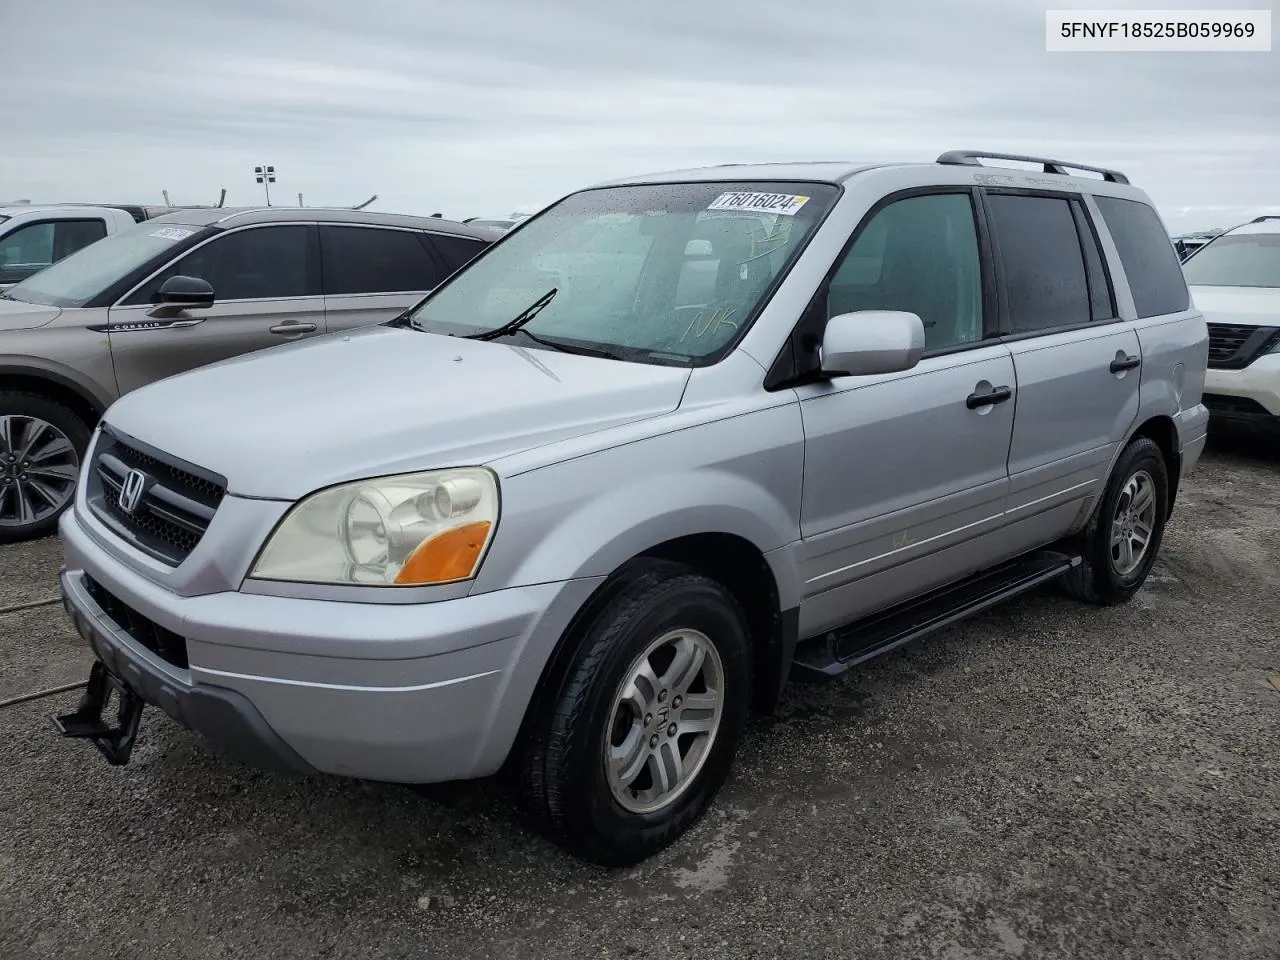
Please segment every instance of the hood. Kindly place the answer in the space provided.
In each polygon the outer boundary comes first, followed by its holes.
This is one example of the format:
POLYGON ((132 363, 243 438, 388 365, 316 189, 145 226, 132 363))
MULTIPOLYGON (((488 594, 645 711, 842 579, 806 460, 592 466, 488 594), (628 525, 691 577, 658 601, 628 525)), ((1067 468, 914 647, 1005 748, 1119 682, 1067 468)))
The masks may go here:
POLYGON ((276 348, 207 366, 133 391, 116 402, 104 417, 110 425, 161 450, 227 477, 230 493, 254 497, 295 500, 319 488, 353 479, 459 465, 473 465, 605 428, 670 412, 677 407, 691 371, 686 368, 638 364, 521 347, 512 342, 482 342, 389 327, 375 326, 276 348))
POLYGON ((58 317, 62 311, 61 308, 47 306, 0 298, 0 332, 32 329, 46 325, 58 317))
POLYGON ((1211 286, 1191 285, 1190 289, 1195 306, 1205 315, 1206 322, 1252 326, 1280 326, 1280 288, 1211 286))

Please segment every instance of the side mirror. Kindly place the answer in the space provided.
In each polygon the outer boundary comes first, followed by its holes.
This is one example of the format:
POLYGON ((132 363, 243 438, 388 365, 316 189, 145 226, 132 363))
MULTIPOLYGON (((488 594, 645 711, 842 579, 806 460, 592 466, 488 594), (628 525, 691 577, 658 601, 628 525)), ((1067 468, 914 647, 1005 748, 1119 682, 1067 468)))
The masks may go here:
POLYGON ((215 301, 215 293, 211 285, 204 279, 179 275, 168 278, 161 286, 157 295, 160 304, 176 307, 211 307, 215 301))
POLYGON ((851 376, 890 373, 910 370, 919 362, 925 347, 925 330, 921 318, 915 313, 871 310, 837 315, 828 320, 821 347, 821 368, 824 373, 834 376, 851 376))

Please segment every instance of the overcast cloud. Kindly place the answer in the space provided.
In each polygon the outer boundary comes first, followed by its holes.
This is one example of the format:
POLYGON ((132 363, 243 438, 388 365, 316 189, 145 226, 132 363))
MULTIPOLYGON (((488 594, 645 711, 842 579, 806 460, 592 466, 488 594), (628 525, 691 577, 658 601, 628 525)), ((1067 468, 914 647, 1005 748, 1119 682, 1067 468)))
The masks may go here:
MULTIPOLYGON (((1018 0, 897 0, 870 8, 853 0, 656 0, 634 5, 586 0, 127 0, 66 0, 56 3, 1 3, 0 199, 159 201, 164 187, 175 202, 213 202, 226 186, 229 205, 261 202, 251 167, 262 161, 277 166, 276 203, 352 204, 378 193, 374 209, 463 217, 535 209, 586 183, 647 171, 717 163, 795 159, 929 160, 946 148, 968 147, 1043 154, 1121 168, 1153 196, 1172 229, 1207 228, 1280 208, 1280 54, 1051 54, 1044 51, 1044 5, 1018 0)), ((1215 6, 1262 8, 1274 0, 1215 6)))

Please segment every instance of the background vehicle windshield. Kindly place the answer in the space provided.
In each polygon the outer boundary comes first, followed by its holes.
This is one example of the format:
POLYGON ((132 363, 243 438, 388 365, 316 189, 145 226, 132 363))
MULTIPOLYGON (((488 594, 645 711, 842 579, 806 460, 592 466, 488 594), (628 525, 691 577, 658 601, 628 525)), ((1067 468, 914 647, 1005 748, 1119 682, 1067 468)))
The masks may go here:
POLYGON ((1189 284, 1256 287, 1280 287, 1280 234, 1241 234, 1223 236, 1205 246, 1183 264, 1184 273, 1189 284))
POLYGON ((429 333, 464 334, 500 327, 554 287, 559 293, 526 328, 532 335, 562 345, 601 349, 620 357, 651 362, 702 363, 716 360, 752 320, 759 305, 836 198, 839 189, 829 184, 716 182, 630 186, 592 190, 572 195, 500 242, 415 309, 410 322, 429 333))
POLYGON ((162 252, 198 232, 201 228, 176 224, 143 223, 116 234, 108 236, 76 252, 9 289, 6 293, 11 299, 58 307, 81 307, 120 279, 162 252))

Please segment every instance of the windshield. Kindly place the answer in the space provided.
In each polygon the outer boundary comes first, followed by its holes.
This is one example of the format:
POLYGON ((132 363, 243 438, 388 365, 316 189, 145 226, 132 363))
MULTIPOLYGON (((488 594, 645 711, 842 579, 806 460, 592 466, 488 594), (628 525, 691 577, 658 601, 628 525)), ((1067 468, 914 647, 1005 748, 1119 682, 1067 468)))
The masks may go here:
POLYGON ((7 291, 7 296, 15 300, 57 307, 79 307, 87 303, 120 279, 169 248, 195 234, 203 228, 174 224, 143 223, 97 241, 33 275, 7 291))
POLYGON ((1199 285, 1258 287, 1280 287, 1280 234, 1238 234, 1223 236, 1204 246, 1182 265, 1188 284, 1199 285))
POLYGON ((714 182, 629 186, 590 190, 568 197, 496 244, 424 301, 409 317, 411 325, 429 332, 464 335, 491 330, 506 324, 553 288, 558 293, 516 336, 523 345, 577 349, 643 362, 701 364, 715 361, 731 347, 837 196, 838 188, 830 184, 714 182))

